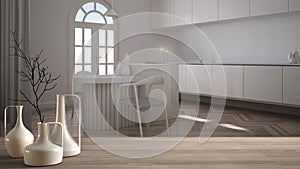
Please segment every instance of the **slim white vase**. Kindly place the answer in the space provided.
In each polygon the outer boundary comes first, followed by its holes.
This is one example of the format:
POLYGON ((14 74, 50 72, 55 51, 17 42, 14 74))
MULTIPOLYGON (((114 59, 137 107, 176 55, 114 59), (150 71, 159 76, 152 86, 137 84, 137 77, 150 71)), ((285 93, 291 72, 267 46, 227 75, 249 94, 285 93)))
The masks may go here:
MULTIPOLYGON (((25 165, 32 166, 44 166, 55 165, 61 163, 63 160, 63 137, 61 134, 61 138, 60 142, 61 146, 59 146, 55 144, 50 140, 49 136, 49 132, 48 125, 53 124, 62 126, 61 127, 61 131, 62 129, 63 127, 61 123, 56 122, 42 123, 40 122, 36 125, 38 125, 38 136, 36 140, 33 144, 27 146, 24 150, 24 161, 25 165)), ((63 130, 62 132, 63 135, 63 130)))
POLYGON ((34 139, 34 137, 30 131, 24 126, 22 118, 22 114, 23 106, 19 105, 20 106, 9 106, 5 108, 4 113, 4 127, 5 141, 5 145, 8 153, 11 157, 18 158, 23 157, 23 152, 25 147, 33 143, 34 139), (13 129, 6 135, 7 122, 6 121, 7 109, 9 108, 16 108, 17 110, 17 118, 16 123, 13 129))
MULTIPOLYGON (((81 117, 81 112, 79 112, 78 123, 78 142, 75 141, 71 135, 68 129, 66 121, 65 102, 65 97, 76 97, 79 101, 79 111, 81 111, 81 101, 79 96, 71 94, 63 94, 61 95, 57 95, 57 101, 56 118, 56 122, 58 122, 62 123, 63 127, 63 137, 64 139, 63 156, 66 157, 74 156, 80 154, 81 150, 81 123, 80 121, 81 117)), ((54 128, 51 134, 51 138, 52 138, 54 143, 58 143, 61 134, 60 130, 58 130, 57 126, 54 126, 54 128)))

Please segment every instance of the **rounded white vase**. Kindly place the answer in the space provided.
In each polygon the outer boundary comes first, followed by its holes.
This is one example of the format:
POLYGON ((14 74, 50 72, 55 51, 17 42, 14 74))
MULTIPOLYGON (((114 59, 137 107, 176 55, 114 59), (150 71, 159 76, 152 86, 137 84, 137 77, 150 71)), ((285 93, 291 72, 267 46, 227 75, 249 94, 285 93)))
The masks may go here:
POLYGON ((9 155, 14 158, 19 158, 23 157, 23 152, 25 147, 33 143, 34 139, 34 137, 30 131, 25 127, 23 123, 22 116, 23 106, 19 105, 17 106, 9 106, 5 108, 4 115, 4 125, 5 143, 6 149, 9 155), (10 108, 16 108, 17 112, 17 119, 15 125, 11 131, 6 135, 6 131, 7 125, 6 119, 7 109, 10 108))
POLYGON ((29 146, 25 147, 24 154, 24 161, 25 165, 32 166, 46 166, 55 165, 61 163, 63 160, 63 138, 61 135, 61 146, 55 144, 51 141, 49 137, 49 133, 48 124, 57 124, 61 126, 62 127, 61 123, 54 122, 46 123, 40 123, 40 122, 36 125, 38 125, 38 136, 35 142, 29 146))

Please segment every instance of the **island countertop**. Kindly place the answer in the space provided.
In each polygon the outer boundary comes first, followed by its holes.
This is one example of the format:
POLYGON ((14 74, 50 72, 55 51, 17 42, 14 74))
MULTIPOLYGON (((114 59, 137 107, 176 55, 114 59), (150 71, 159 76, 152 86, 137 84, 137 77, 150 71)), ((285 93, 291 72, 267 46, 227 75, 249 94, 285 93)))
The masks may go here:
POLYGON ((82 83, 87 84, 100 84, 117 83, 125 83, 132 82, 134 76, 112 76, 114 75, 108 76, 90 75, 86 75, 88 76, 74 76, 73 79, 74 82, 82 83))

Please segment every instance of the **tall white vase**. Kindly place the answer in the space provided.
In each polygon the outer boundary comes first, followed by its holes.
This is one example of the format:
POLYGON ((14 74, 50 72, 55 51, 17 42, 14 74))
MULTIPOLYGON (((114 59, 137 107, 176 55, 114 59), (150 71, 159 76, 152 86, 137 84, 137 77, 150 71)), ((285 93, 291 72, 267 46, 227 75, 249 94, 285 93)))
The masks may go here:
MULTIPOLYGON (((79 112, 78 123, 78 142, 76 142, 69 132, 66 121, 65 101, 65 97, 76 97, 79 101, 79 111, 81 111, 81 101, 79 96, 70 94, 63 94, 61 95, 57 95, 57 101, 56 118, 56 122, 58 122, 62 123, 63 127, 63 133, 64 143, 63 152, 63 156, 66 157, 74 156, 80 154, 81 150, 81 121, 80 123, 81 116, 81 112, 79 112)), ((52 132, 51 137, 52 138, 54 143, 58 143, 61 133, 57 126, 54 126, 54 128, 52 132)))
POLYGON ((23 157, 23 153, 24 149, 27 145, 32 144, 34 140, 34 137, 30 131, 24 126, 22 118, 22 114, 23 106, 19 105, 20 106, 9 106, 5 108, 4 113, 4 127, 5 141, 5 145, 8 153, 11 157, 18 158, 23 157), (6 135, 7 123, 6 119, 7 113, 7 109, 10 108, 16 108, 17 110, 17 118, 16 123, 13 129, 6 135))
MULTIPOLYGON (((61 127, 61 131, 63 127, 61 123, 56 122, 52 122, 44 123, 39 122, 37 125, 38 125, 38 136, 36 140, 33 144, 26 146, 24 150, 24 163, 29 166, 46 166, 58 164, 62 162, 63 160, 63 137, 61 134, 60 139, 60 146, 57 145, 52 142, 49 137, 49 132, 48 125, 53 124, 62 126, 61 127)), ((60 132, 63 134, 63 131, 60 132)))

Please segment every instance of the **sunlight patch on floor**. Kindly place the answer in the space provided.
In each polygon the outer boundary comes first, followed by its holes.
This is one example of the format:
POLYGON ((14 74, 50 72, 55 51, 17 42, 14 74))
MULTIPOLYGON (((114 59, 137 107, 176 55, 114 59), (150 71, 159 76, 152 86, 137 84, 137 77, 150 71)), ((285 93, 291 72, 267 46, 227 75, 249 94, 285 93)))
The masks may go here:
MULTIPOLYGON (((179 115, 178 117, 183 119, 190 120, 197 122, 201 122, 203 123, 210 122, 210 120, 205 119, 191 116, 187 115, 179 115)), ((249 131, 249 130, 243 127, 240 127, 232 124, 222 123, 218 125, 218 126, 230 129, 242 131, 249 131)))

